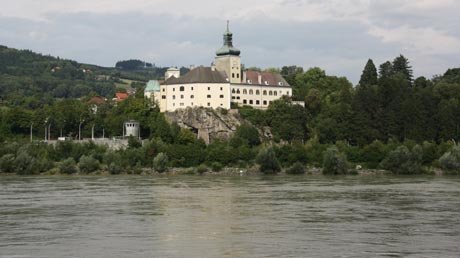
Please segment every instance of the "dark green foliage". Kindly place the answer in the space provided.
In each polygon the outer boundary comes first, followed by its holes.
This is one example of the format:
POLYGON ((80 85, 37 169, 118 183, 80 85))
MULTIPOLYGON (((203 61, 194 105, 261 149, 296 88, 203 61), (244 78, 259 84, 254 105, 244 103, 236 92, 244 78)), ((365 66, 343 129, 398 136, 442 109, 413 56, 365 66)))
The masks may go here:
POLYGON ((15 168, 15 162, 14 164, 15 158, 14 154, 5 154, 0 157, 0 172, 7 173, 13 173, 15 168))
POLYGON ((288 167, 292 164, 299 162, 302 164, 307 164, 308 159, 307 158, 307 151, 304 145, 302 144, 297 143, 293 144, 287 144, 279 146, 274 146, 274 149, 276 156, 282 165, 284 167, 288 167))
POLYGON ((377 85, 378 79, 378 77, 377 70, 371 58, 367 62, 365 67, 362 73, 359 83, 361 85, 377 85))
POLYGON ((256 161, 260 166, 260 171, 267 174, 277 173, 281 171, 281 167, 280 164, 272 147, 267 147, 269 148, 262 149, 259 153, 256 159, 256 161))
POLYGON ((132 136, 129 136, 128 139, 128 148, 134 149, 139 148, 143 145, 142 144, 140 140, 136 137, 132 136))
POLYGON ((336 146, 331 146, 333 147, 330 147, 324 152, 323 157, 323 173, 326 174, 332 174, 336 175, 341 174, 347 174, 348 172, 348 164, 347 159, 344 153, 340 152, 336 146))
POLYGON ((145 62, 144 62, 140 60, 130 59, 131 60, 119 61, 117 62, 115 66, 117 69, 126 70, 133 70, 140 69, 145 67, 145 62))
POLYGON ((99 169, 100 165, 99 161, 91 156, 89 156, 83 155, 80 159, 79 163, 78 165, 81 172, 88 173, 93 172, 99 169))
POLYGON ((412 68, 409 64, 409 60, 405 57, 402 54, 394 59, 392 67, 393 68, 393 72, 394 74, 398 74, 398 73, 402 74, 405 80, 407 81, 408 85, 411 85, 413 78, 413 73, 412 68))
POLYGON ((75 161, 73 158, 68 158, 60 162, 59 166, 58 164, 59 171, 60 173, 67 174, 72 174, 77 172, 77 169, 75 161))
POLYGON ((235 133, 235 137, 238 137, 242 139, 247 142, 248 145, 252 147, 259 145, 261 143, 259 134, 258 130, 255 127, 248 124, 241 124, 237 129, 235 133))
POLYGON ((445 171, 451 172, 460 173, 460 148, 459 146, 455 146, 451 151, 447 152, 439 159, 439 163, 442 169, 447 170, 445 171))
POLYGON ((413 174, 422 173, 421 165, 423 160, 423 152, 422 148, 418 145, 414 146, 410 151, 405 145, 398 147, 394 150, 390 152, 387 156, 381 163, 381 167, 392 172, 400 174, 413 174))
POLYGON ((200 164, 197 168, 196 166, 196 171, 197 173, 202 174, 208 171, 208 167, 204 164, 200 164))
POLYGON ((217 162, 212 162, 210 168, 211 166, 212 171, 214 172, 218 172, 222 170, 223 169, 223 165, 221 163, 217 162))
POLYGON ((169 163, 168 156, 164 153, 159 153, 153 160, 153 168, 157 171, 161 173, 166 171, 168 168, 168 161, 169 163))
POLYGON ((303 174, 305 173, 305 169, 303 164, 299 162, 295 162, 292 166, 287 169, 286 172, 288 174, 303 174))

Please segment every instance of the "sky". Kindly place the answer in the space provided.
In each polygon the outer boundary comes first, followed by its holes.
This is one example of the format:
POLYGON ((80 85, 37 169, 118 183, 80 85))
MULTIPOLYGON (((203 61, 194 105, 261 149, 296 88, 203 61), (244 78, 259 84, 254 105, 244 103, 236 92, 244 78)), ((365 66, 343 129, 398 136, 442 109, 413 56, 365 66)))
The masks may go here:
POLYGON ((229 19, 234 46, 241 50, 242 63, 247 67, 269 68, 296 65, 304 68, 319 67, 325 70, 328 75, 344 76, 356 85, 368 58, 372 59, 377 66, 386 61, 390 61, 401 54, 408 58, 416 76, 424 76, 431 79, 433 75, 442 74, 449 68, 460 67, 460 0, 235 0, 230 1, 212 0, 63 0, 0 0, 0 45, 21 49, 28 49, 40 53, 97 65, 113 67, 118 60, 141 59, 159 66, 171 66, 210 65, 214 58, 215 52, 222 44, 222 35, 229 19))

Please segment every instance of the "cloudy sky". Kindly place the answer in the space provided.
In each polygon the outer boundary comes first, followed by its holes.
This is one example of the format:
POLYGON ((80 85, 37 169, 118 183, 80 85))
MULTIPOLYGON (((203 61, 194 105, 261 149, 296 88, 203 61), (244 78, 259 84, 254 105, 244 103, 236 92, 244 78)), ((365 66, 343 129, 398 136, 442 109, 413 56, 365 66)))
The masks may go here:
POLYGON ((236 0, 229 1, 203 0, 39 0, 0 0, 0 45, 24 49, 103 66, 114 66, 116 61, 135 58, 154 63, 158 66, 172 66, 209 65, 213 60, 215 51, 222 45, 222 34, 226 25, 226 20, 230 20, 230 29, 234 35, 234 45, 242 51, 242 61, 247 67, 256 66, 263 68, 296 65, 306 68, 318 66, 331 75, 344 76, 356 84, 368 58, 372 58, 376 66, 401 54, 409 58, 416 76, 425 76, 429 78, 436 74, 443 74, 447 68, 460 67, 460 0, 236 0))

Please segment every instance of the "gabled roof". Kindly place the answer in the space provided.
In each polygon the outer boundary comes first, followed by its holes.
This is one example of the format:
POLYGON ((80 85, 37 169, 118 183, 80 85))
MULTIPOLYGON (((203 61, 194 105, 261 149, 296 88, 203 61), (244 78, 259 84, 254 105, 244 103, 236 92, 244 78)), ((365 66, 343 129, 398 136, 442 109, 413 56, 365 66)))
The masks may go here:
POLYGON ((144 91, 145 92, 160 91, 160 85, 158 81, 156 80, 151 80, 149 81, 148 81, 147 85, 144 91))
POLYGON ((179 77, 180 78, 171 77, 164 82, 165 85, 179 84, 202 83, 229 83, 228 79, 224 72, 218 71, 209 67, 198 67, 193 69, 183 76, 179 77))
POLYGON ((241 82, 244 84, 256 84, 274 86, 290 86, 286 80, 278 73, 268 72, 262 72, 251 70, 247 70, 246 72, 245 70, 246 76, 246 81, 241 82), (261 77, 260 83, 259 80, 259 74, 261 77))
POLYGON ((116 94, 116 98, 119 99, 123 100, 124 99, 128 98, 130 96, 126 93, 118 92, 116 94))

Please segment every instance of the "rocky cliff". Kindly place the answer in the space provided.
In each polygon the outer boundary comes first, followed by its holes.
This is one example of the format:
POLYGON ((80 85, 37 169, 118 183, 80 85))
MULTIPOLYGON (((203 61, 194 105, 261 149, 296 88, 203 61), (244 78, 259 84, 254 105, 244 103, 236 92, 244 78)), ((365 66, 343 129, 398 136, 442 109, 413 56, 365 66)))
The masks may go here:
POLYGON ((213 140, 218 138, 226 140, 231 138, 237 128, 243 121, 238 111, 239 110, 231 110, 219 109, 215 110, 211 109, 194 107, 195 108, 188 108, 165 113, 166 119, 171 123, 177 123, 180 127, 189 129, 196 133, 198 137, 202 139, 208 144, 213 140))

